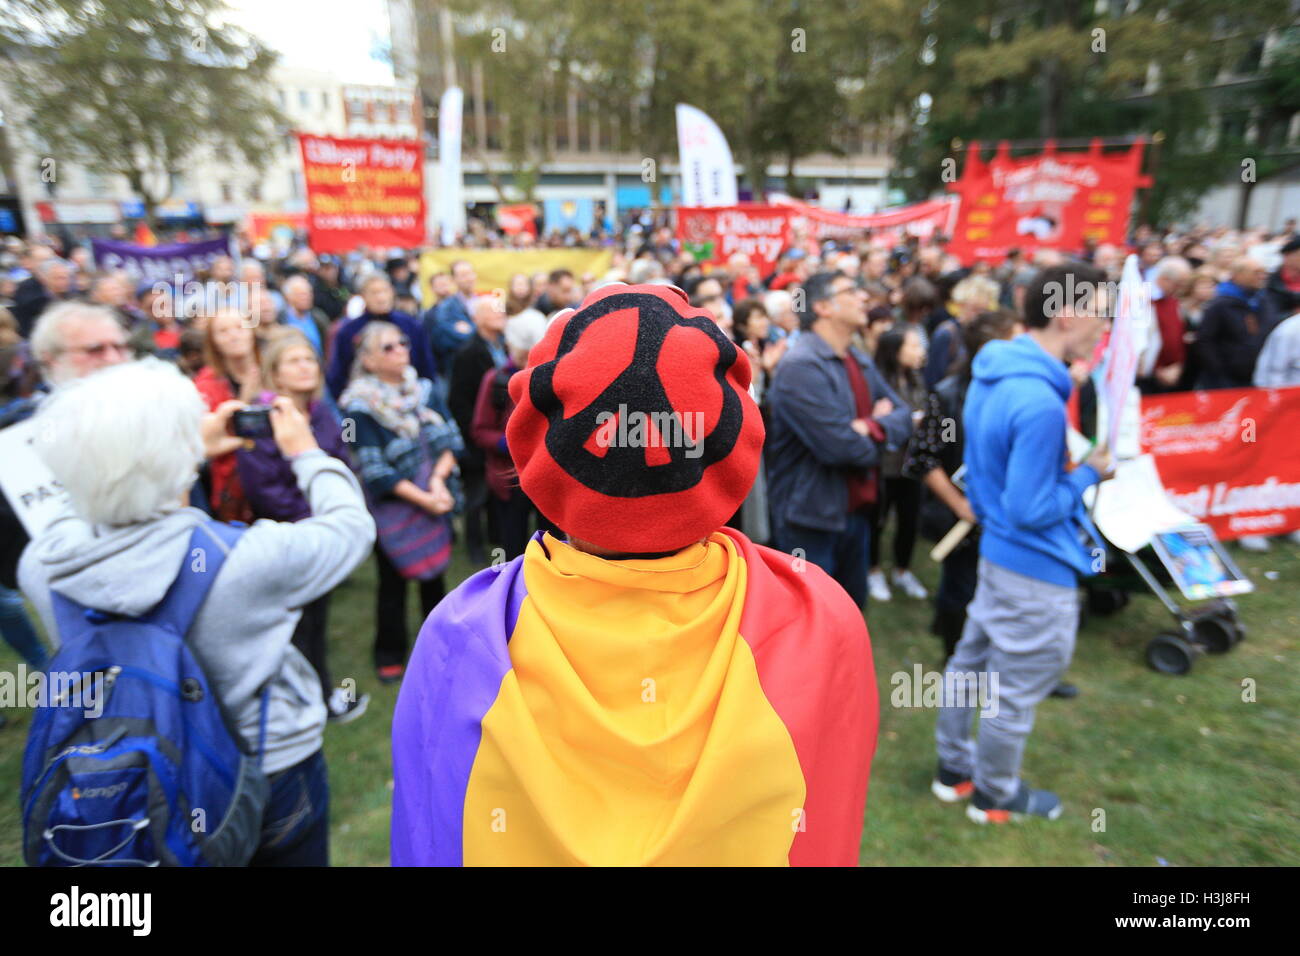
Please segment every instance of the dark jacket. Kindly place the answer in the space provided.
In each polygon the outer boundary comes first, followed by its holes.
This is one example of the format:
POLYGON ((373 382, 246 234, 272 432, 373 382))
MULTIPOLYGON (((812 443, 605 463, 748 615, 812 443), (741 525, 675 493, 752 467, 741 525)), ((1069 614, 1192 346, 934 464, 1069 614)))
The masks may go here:
POLYGON ((882 444, 856 433, 850 425, 856 414, 854 397, 842 360, 818 334, 805 331, 783 357, 769 392, 771 423, 767 458, 769 498, 775 523, 831 532, 842 532, 847 525, 848 477, 880 465, 882 449, 901 450, 912 434, 911 409, 884 380, 869 357, 855 348, 849 350, 863 370, 873 401, 888 397, 896 408, 879 422, 887 436, 882 444))
POLYGON ((23 338, 29 338, 40 315, 52 300, 48 292, 35 276, 31 276, 19 283, 15 290, 11 311, 19 326, 19 331, 23 338))
POLYGON ((450 378, 454 357, 474 333, 474 327, 465 304, 458 295, 452 295, 425 312, 422 317, 422 323, 429 341, 440 373, 450 378))
POLYGON ((938 325, 931 336, 924 374, 925 387, 932 389, 966 356, 962 325, 955 319, 949 318, 938 325))
MULTIPOLYGON (((278 521, 298 521, 311 515, 310 507, 300 488, 291 464, 280 452, 273 438, 256 439, 252 449, 240 449, 235 453, 241 483, 256 518, 267 518, 278 521)), ((343 440, 339 420, 323 400, 313 400, 309 407, 311 428, 318 444, 323 451, 351 467, 350 456, 343 440)), ((276 397, 274 392, 264 392, 257 401, 268 405, 276 397)))
POLYGON ((340 318, 343 314, 347 300, 351 295, 345 286, 329 286, 318 276, 313 274, 308 276, 313 289, 313 308, 320 309, 331 322, 340 318))
POLYGON ((508 383, 513 374, 520 370, 509 361, 505 366, 489 370, 484 376, 477 396, 469 438, 484 453, 486 480, 490 491, 500 500, 509 500, 513 488, 518 487, 518 476, 508 449, 505 436, 506 425, 516 405, 509 396, 508 383))
POLYGON ((1279 321, 1289 317, 1300 309, 1300 292, 1294 292, 1288 287, 1282 277, 1280 268, 1269 275, 1266 287, 1266 293, 1271 300, 1279 321))
MULTIPOLYGON (((448 407, 463 436, 470 436, 480 386, 487 372, 499 366, 487 341, 476 331, 456 354, 451 365, 448 396, 448 407)), ((461 457, 462 469, 469 472, 481 472, 484 468, 484 459, 482 450, 470 440, 466 440, 464 453, 461 457)), ((504 344, 500 352, 504 359, 504 344)))
POLYGON ((1279 320, 1268 295, 1261 290, 1251 293, 1232 282, 1219 284, 1216 297, 1205 308, 1197 333, 1196 352, 1201 367, 1196 387, 1202 389, 1235 388, 1251 387, 1255 363, 1265 340, 1279 320))
POLYGON ((394 311, 385 315, 374 315, 366 312, 355 318, 345 320, 337 327, 326 377, 326 386, 336 401, 346 387, 351 374, 358 335, 369 322, 377 320, 386 321, 398 326, 410 342, 410 360, 420 376, 436 383, 438 375, 425 333, 419 321, 402 312, 394 311))

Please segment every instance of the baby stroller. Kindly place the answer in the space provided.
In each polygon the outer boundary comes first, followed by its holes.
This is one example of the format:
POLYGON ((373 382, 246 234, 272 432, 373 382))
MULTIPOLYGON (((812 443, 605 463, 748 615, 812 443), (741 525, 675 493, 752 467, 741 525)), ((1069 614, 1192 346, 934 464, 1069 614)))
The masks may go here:
POLYGON ((1179 675, 1189 673, 1199 655, 1227 653, 1246 636, 1238 616, 1236 598, 1255 589, 1226 552, 1211 528, 1175 508, 1168 500, 1151 456, 1143 456, 1118 463, 1115 477, 1094 489, 1089 503, 1095 524, 1104 539, 1104 581, 1109 588, 1128 592, 1149 589, 1172 615, 1177 627, 1157 633, 1145 646, 1146 664, 1160 673, 1179 675), (1170 593, 1174 588, 1193 606, 1183 607, 1170 593), (1121 553, 1127 565, 1112 558, 1121 553))

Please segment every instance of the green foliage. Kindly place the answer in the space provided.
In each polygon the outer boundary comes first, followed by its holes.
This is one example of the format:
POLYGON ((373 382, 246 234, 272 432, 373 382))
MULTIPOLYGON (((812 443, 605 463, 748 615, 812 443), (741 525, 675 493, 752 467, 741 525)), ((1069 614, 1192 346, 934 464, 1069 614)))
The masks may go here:
POLYGON ((154 206, 169 195, 171 179, 206 149, 238 154, 247 165, 262 169, 269 154, 281 146, 276 127, 288 124, 268 98, 268 76, 276 56, 246 33, 222 20, 226 9, 222 0, 10 0, 0 13, 0 61, 37 141, 50 157, 80 163, 97 172, 123 175, 144 202, 151 221, 154 206))

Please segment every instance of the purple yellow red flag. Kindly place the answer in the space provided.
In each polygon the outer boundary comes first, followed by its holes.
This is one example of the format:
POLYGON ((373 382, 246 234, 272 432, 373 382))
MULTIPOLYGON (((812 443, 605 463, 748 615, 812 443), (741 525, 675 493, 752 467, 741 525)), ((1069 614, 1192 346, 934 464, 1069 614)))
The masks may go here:
POLYGON ((391 839, 393 865, 853 865, 857 862, 869 771, 877 734, 878 705, 869 640, 861 612, 832 579, 814 565, 757 545, 726 527, 667 558, 608 560, 578 550, 550 535, 534 537, 522 558, 472 576, 437 607, 423 627, 399 696, 393 724, 394 796, 391 839))

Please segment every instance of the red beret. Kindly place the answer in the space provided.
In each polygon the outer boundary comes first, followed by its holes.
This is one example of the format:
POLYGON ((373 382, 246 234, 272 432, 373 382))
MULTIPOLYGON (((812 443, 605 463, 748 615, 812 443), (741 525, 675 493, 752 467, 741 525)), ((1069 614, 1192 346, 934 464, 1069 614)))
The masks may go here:
POLYGON ((507 423, 507 443, 525 493, 546 517, 572 537, 618 553, 650 553, 678 550, 710 534, 733 516, 748 493, 757 474, 764 437, 762 418, 748 391, 751 374, 748 360, 704 309, 692 308, 683 292, 673 286, 613 284, 591 292, 576 311, 559 315, 530 354, 527 368, 512 377, 508 389, 517 406, 507 423))

